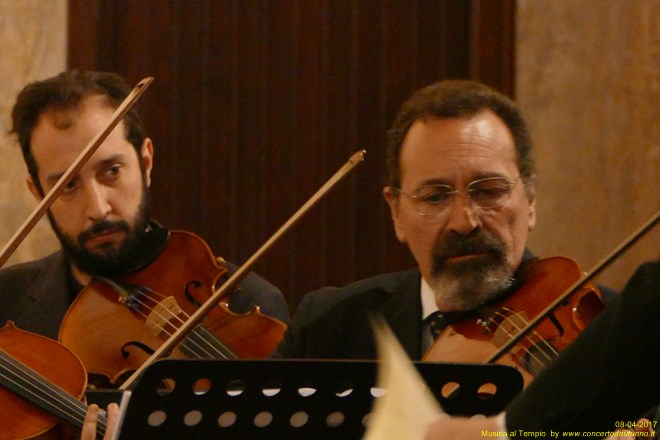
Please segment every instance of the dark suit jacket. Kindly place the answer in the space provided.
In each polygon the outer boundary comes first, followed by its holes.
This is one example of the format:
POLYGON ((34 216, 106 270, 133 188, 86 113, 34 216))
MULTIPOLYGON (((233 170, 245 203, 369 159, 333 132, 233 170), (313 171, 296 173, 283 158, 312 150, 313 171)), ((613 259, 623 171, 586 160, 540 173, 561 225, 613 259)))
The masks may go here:
POLYGON ((376 359, 376 350, 369 315, 377 313, 384 317, 411 359, 417 360, 421 358, 421 338, 422 326, 420 318, 422 312, 420 296, 420 273, 417 269, 403 272, 390 273, 359 281, 342 288, 329 287, 307 294, 300 303, 291 325, 273 357, 292 358, 357 359, 376 359))
POLYGON ((4 325, 9 320, 14 321, 18 328, 57 339, 60 324, 72 300, 69 287, 69 269, 64 254, 60 251, 41 259, 5 268, 0 271, 0 325, 4 325))
MULTIPOLYGON (((30 262, 16 265, 0 270, 0 327, 8 320, 12 320, 21 329, 57 339, 60 324, 77 292, 71 292, 68 263, 62 251, 58 251, 44 258, 30 262)), ((263 313, 289 323, 288 305, 279 289, 254 273, 250 273, 239 283, 240 291, 231 298, 230 309, 235 312, 244 313, 258 305, 263 313)), ((236 265, 228 263, 231 275, 236 269, 236 265)))
POLYGON ((547 367, 506 409, 507 430, 544 431, 574 431, 578 432, 614 430, 616 421, 634 420, 649 408, 660 404, 660 262, 646 264, 639 268, 623 291, 589 327, 563 352, 556 362, 547 367))

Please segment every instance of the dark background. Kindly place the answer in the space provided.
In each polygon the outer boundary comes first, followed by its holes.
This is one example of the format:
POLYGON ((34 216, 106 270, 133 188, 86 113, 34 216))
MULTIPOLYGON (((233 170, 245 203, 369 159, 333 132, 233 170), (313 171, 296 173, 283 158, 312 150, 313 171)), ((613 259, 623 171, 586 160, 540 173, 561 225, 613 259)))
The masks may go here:
POLYGON ((400 106, 413 90, 444 78, 478 79, 511 96, 514 88, 514 0, 355 0, 69 0, 68 68, 112 71, 123 75, 132 86, 147 75, 156 79, 137 105, 156 150, 152 189, 153 216, 170 228, 192 230, 207 241, 215 253, 240 265, 248 259, 300 206, 358 150, 367 149, 366 159, 263 257, 253 269, 282 289, 293 311, 304 293, 325 285, 339 285, 387 271, 409 268, 415 265, 405 246, 396 242, 382 190, 385 180, 385 134, 400 106))

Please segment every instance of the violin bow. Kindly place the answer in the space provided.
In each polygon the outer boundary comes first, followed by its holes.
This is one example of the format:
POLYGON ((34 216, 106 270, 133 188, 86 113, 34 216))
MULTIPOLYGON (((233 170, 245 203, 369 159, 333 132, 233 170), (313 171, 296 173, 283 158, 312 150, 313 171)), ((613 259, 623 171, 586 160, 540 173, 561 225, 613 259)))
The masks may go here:
POLYGON ((592 279, 599 274, 631 246, 654 227, 660 218, 660 211, 658 211, 644 224, 633 233, 592 268, 591 272, 587 272, 583 277, 578 280, 544 309, 538 315, 528 322, 526 326, 521 329, 505 343, 489 358, 484 363, 494 363, 537 326, 541 321, 545 319, 560 305, 569 297, 579 290, 584 284, 592 279))
POLYGON ((126 114, 130 110, 153 80, 153 77, 146 77, 139 82, 119 106, 114 113, 105 128, 94 137, 76 159, 69 167, 22 225, 16 232, 4 247, 0 253, 0 268, 2 267, 54 202, 59 195, 63 192, 65 187, 76 175, 103 142, 126 114))
POLYGON ((186 322, 182 325, 118 388, 121 390, 125 390, 132 386, 146 368, 165 354, 171 351, 208 313, 233 286, 248 273, 261 256, 295 224, 331 189, 350 172, 353 168, 364 160, 365 150, 360 150, 352 155, 346 163, 285 223, 205 302, 190 316, 186 322))

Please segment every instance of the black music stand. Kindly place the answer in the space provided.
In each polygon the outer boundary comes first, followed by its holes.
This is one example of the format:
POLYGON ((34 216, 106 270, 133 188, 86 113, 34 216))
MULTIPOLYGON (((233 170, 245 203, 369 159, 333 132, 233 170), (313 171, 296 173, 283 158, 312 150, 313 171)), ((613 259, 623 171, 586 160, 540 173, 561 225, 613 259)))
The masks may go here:
MULTIPOLYGON (((200 361, 162 360, 147 368, 132 392, 125 411, 119 439, 207 439, 211 438, 234 439, 298 439, 302 438, 327 439, 359 439, 364 435, 366 419, 373 407, 377 369, 377 361, 272 360, 268 361, 226 360, 200 361)), ((446 412, 453 415, 495 414, 503 410, 507 403, 523 389, 522 375, 513 368, 499 365, 424 363, 414 363, 446 412), (488 398, 479 395, 479 390, 486 383, 497 391, 488 398), (456 383, 461 389, 456 393, 456 383)))

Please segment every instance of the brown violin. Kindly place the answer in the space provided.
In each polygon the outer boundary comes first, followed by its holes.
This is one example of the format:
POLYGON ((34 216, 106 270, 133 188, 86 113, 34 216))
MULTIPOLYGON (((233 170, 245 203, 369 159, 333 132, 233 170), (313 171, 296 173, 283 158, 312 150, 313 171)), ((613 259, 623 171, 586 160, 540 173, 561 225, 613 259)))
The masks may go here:
POLYGON ((185 355, 194 351, 196 357, 203 357, 201 348, 206 347, 218 357, 227 358, 237 357, 264 358, 272 352, 283 336, 286 325, 277 320, 264 316, 256 309, 245 315, 235 315, 221 301, 242 277, 246 276, 254 263, 342 179, 364 159, 365 150, 357 152, 320 188, 240 267, 217 290, 213 289, 219 277, 217 262, 209 248, 202 240, 190 233, 173 233, 155 259, 146 268, 116 279, 90 283, 72 304, 60 328, 60 340, 82 359, 90 373, 99 373, 115 383, 124 373, 135 370, 121 385, 120 389, 129 389, 145 369, 158 359, 165 356, 178 356, 178 350, 185 355), (131 355, 133 348, 146 347, 150 350, 157 347, 144 362, 131 355), (152 341, 154 346, 143 344, 146 340, 152 341), (135 320, 139 322, 138 329, 134 327, 135 320))
MULTIPOLYGON (((95 278, 80 293, 70 307, 61 325, 59 340, 82 360, 89 374, 99 386, 114 387, 129 373, 134 371, 198 309, 223 283, 228 268, 218 262, 207 244, 198 236, 189 232, 158 228, 149 232, 151 241, 164 243, 157 247, 154 258, 138 270, 113 278, 95 278)), ((236 314, 228 309, 229 294, 210 311, 201 324, 197 326, 168 355, 173 358, 223 359, 241 358, 262 359, 270 355, 283 336, 286 325, 280 321, 262 314, 258 307, 246 314, 236 314)))
MULTIPOLYGON (((88 406, 80 400, 84 394, 87 382, 87 376, 82 362, 69 350, 54 340, 18 329, 10 320, 0 331, 0 403, 3 409, 0 413, 0 439, 18 439, 37 438, 41 439, 60 438, 64 435, 73 434, 70 426, 82 427, 88 406)), ((103 416, 99 416, 97 432, 101 437, 105 432, 107 422, 103 416)))
MULTIPOLYGON (((534 317, 582 277, 582 271, 574 260, 562 256, 532 260, 524 266, 521 287, 499 303, 481 308, 470 314, 468 318, 451 325, 444 330, 425 354, 423 361, 485 363, 489 358, 527 326, 534 317)), ((526 385, 568 345, 576 338, 579 334, 604 308, 599 290, 592 283, 586 283, 559 305, 552 313, 516 344, 505 354, 498 359, 498 363, 514 366, 522 373, 526 385)))

